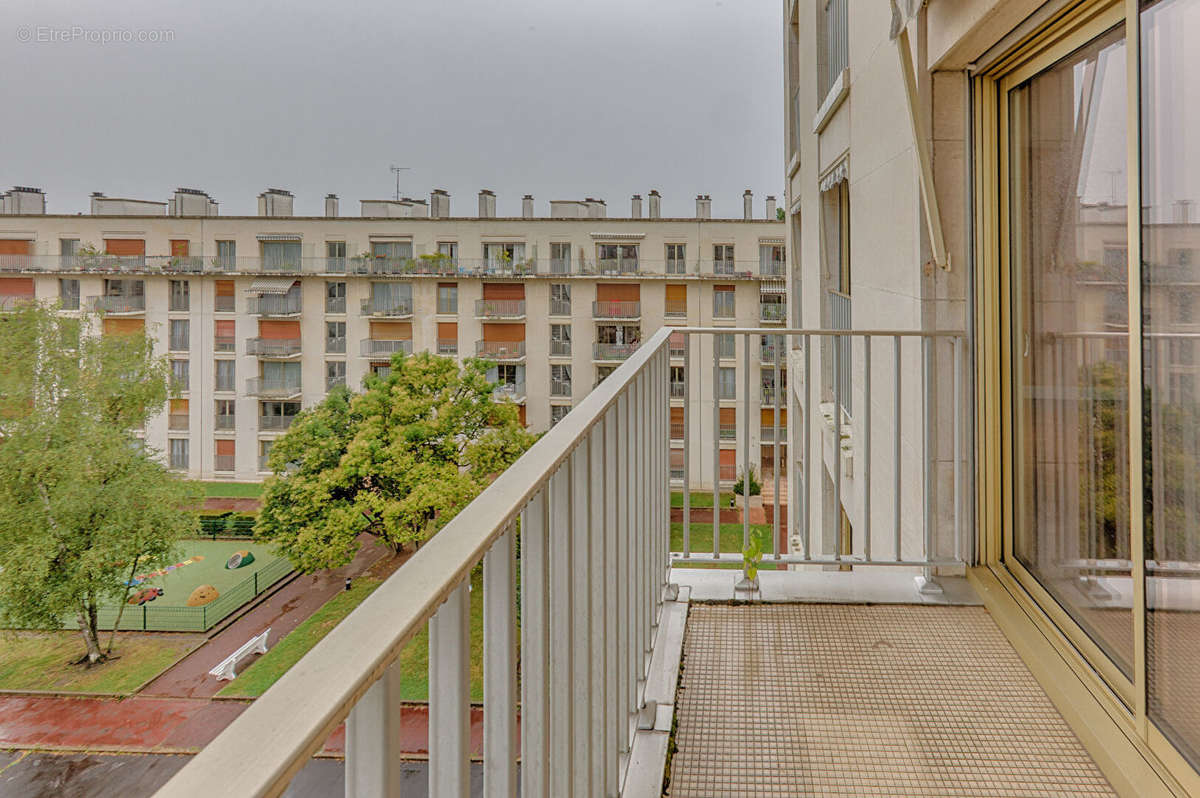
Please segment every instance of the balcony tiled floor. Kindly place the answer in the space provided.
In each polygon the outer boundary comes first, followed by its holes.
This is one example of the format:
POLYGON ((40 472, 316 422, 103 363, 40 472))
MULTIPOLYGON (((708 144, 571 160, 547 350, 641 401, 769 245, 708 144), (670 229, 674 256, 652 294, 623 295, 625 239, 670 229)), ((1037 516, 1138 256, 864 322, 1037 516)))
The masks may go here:
POLYGON ((669 796, 1110 796, 1116 794, 983 607, 787 604, 742 606, 693 604, 687 624, 677 714, 676 750, 671 765, 669 796))

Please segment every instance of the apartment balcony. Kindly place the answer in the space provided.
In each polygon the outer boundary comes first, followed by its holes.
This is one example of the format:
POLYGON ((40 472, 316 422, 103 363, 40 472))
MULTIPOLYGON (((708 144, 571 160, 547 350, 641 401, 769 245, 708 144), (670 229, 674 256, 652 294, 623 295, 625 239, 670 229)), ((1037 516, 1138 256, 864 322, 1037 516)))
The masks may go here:
POLYGON ((346 350, 346 340, 344 336, 335 336, 333 337, 327 337, 325 341, 325 352, 332 354, 344 354, 346 350))
POLYGON ((299 381, 280 380, 255 377, 247 380, 245 393, 250 396, 272 399, 291 399, 299 397, 302 391, 299 381))
MULTIPOLYGON (((773 426, 764 426, 760 428, 760 442, 766 444, 773 444, 775 441, 775 431, 773 426)), ((778 442, 781 444, 787 444, 788 442, 786 426, 781 426, 779 430, 779 435, 778 442)))
POLYGON ((639 343, 624 344, 612 343, 598 343, 594 343, 593 357, 593 361, 598 362, 620 362, 626 360, 637 350, 640 345, 639 343))
POLYGON ((289 292, 282 294, 264 294, 260 296, 252 296, 247 298, 246 313, 249 315, 265 317, 292 317, 300 315, 302 310, 301 297, 298 292, 289 292))
POLYGON ((729 277, 745 279, 750 279, 755 277, 759 274, 761 265, 759 260, 748 260, 737 259, 733 260, 707 260, 700 263, 699 270, 701 275, 711 277, 729 277))
POLYGON ((786 265, 784 261, 780 260, 764 260, 760 262, 759 275, 763 277, 784 277, 786 273, 786 265))
POLYGON ((280 359, 285 360, 299 358, 302 353, 301 339, 297 338, 291 339, 268 339, 255 337, 246 340, 246 354, 263 359, 280 359))
POLYGON ((269 455, 259 455, 257 459, 257 469, 259 473, 269 473, 270 469, 268 463, 269 459, 269 455))
POLYGON ((216 296, 214 302, 214 312, 223 313, 232 313, 236 312, 236 298, 233 296, 216 296))
POLYGON ((525 300, 502 300, 482 299, 475 302, 474 316, 478 319, 505 320, 515 320, 524 319, 526 315, 526 305, 525 300))
POLYGON ((683 399, 686 393, 686 388, 684 382, 680 381, 674 381, 670 383, 670 397, 673 399, 683 399))
POLYGON ((236 418, 234 414, 217 414, 215 417, 215 430, 220 431, 231 431, 235 429, 236 423, 236 418))
POLYGON ((439 338, 437 341, 437 354, 441 356, 457 356, 458 352, 458 340, 450 338, 439 338))
POLYGON ((551 378, 550 389, 550 396, 557 398, 571 398, 572 394, 572 381, 568 380, 551 378))
POLYGON ((345 314, 347 305, 345 296, 332 297, 327 296, 325 302, 325 312, 328 314, 345 314))
POLYGON ((559 300, 551 299, 549 313, 552 316, 561 316, 570 317, 572 313, 570 300, 559 300))
POLYGON ((262 432, 282 432, 288 430, 296 417, 295 415, 259 415, 258 429, 262 432))
POLYGON ((782 303, 774 303, 760 302, 760 321, 764 323, 779 323, 781 324, 786 322, 786 306, 782 303))
POLYGON ((224 336, 218 335, 214 337, 214 352, 228 353, 235 352, 236 346, 236 336, 224 336))
POLYGON ((514 382, 507 382, 498 384, 493 392, 494 396, 499 399, 506 399, 518 403, 523 403, 526 398, 526 384, 524 380, 514 382))
POLYGON ((145 295, 120 295, 118 296, 101 296, 91 298, 90 303, 95 311, 111 315, 139 315, 145 313, 145 295))
POLYGON ((475 346, 475 357, 502 362, 521 362, 525 360, 526 354, 526 345, 524 341, 514 342, 503 342, 483 340, 478 340, 475 346))
POLYGON ((687 314, 687 300, 680 300, 669 299, 665 300, 664 313, 665 317, 670 318, 686 318, 687 314))
POLYGON ((396 319, 411 319, 413 315, 413 303, 411 299, 378 299, 373 298, 362 300, 360 306, 362 315, 370 317, 396 319))
POLYGON ((641 306, 639 301, 595 301, 593 305, 593 320, 637 320, 641 318, 641 306))
POLYGON ((185 431, 189 429, 189 421, 190 417, 188 413, 170 413, 168 416, 168 430, 175 431, 185 431))
POLYGON ((570 340, 551 339, 550 344, 550 349, 549 353, 551 357, 570 357, 572 354, 572 345, 570 340))
POLYGON ((234 472, 236 469, 236 455, 214 455, 214 471, 219 472, 234 472))
MULTIPOLYGON (((679 798, 732 794, 874 794, 883 795, 1112 794, 1103 776, 964 579, 968 523, 951 509, 973 489, 960 449, 923 454, 921 446, 895 446, 885 402, 876 408, 875 446, 855 437, 853 468, 844 470, 819 414, 806 412, 797 472, 818 478, 789 485, 794 517, 785 526, 776 512, 765 529, 762 569, 753 581, 740 569, 751 513, 741 513, 742 535, 712 534, 712 509, 690 507, 693 491, 682 491, 683 507, 672 510, 671 482, 713 492, 716 505, 738 472, 709 424, 674 430, 670 423, 668 335, 663 328, 449 522, 162 788, 161 797, 281 795, 329 739, 346 740, 344 765, 322 758, 323 779, 340 767, 347 795, 392 798, 407 793, 411 756, 397 730, 414 716, 400 698, 400 653, 416 635, 429 631, 428 745, 421 752, 430 796, 468 796, 481 771, 490 796, 535 798, 664 794, 679 798), (874 525, 840 522, 839 503, 858 519, 865 490, 874 494, 874 525), (855 490, 834 498, 822 483, 855 479, 855 490), (472 708, 473 672, 483 695, 482 714, 472 708), (936 478, 945 502, 930 506, 928 489, 936 478), (907 485, 893 497, 890 492, 902 473, 907 485), (670 444, 695 430, 681 450, 670 444), (939 456, 945 480, 929 466, 939 456)), ((963 427, 962 405, 927 396, 934 381, 922 381, 905 399, 921 432, 963 427)), ((952 332, 929 344, 941 366, 960 367, 963 338, 952 332)), ((910 352, 889 364, 889 332, 877 332, 879 375, 910 372, 910 352)), ((773 497, 784 488, 775 474, 773 497)), ((692 412, 705 413, 702 395, 692 412)))
POLYGON ((398 352, 411 356, 413 349, 413 343, 410 339, 395 340, 367 338, 360 342, 360 354, 364 357, 390 359, 391 355, 398 352))
POLYGON ((327 393, 340 386, 344 387, 346 384, 345 376, 327 376, 325 382, 325 389, 327 393))

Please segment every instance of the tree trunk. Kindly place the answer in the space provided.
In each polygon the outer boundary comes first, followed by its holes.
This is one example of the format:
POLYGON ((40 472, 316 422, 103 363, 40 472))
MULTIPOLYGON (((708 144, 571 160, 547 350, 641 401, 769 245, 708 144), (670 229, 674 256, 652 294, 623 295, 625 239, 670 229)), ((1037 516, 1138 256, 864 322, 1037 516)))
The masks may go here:
POLYGON ((87 654, 79 661, 87 663, 89 667, 101 661, 105 658, 100 646, 96 625, 97 621, 95 610, 83 603, 78 614, 78 621, 80 632, 87 648, 87 654))
POLYGON ((105 653, 107 655, 111 654, 112 646, 124 612, 131 587, 132 581, 136 573, 138 562, 140 559, 140 555, 134 558, 131 568, 129 578, 126 583, 118 609, 118 611, 108 643, 105 653))

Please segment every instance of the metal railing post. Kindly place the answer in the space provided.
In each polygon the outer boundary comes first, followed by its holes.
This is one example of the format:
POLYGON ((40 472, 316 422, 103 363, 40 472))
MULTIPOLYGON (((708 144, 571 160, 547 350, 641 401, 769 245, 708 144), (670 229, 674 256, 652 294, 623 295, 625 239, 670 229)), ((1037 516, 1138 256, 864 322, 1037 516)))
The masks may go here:
POLYGON ((573 559, 571 555, 571 485, 570 462, 569 458, 550 479, 549 570, 550 589, 549 640, 550 677, 547 683, 549 694, 549 764, 550 782, 548 793, 552 797, 572 795, 572 744, 574 704, 572 698, 572 648, 570 644, 573 623, 571 577, 573 559))
POLYGON ((901 366, 902 344, 901 336, 897 335, 893 337, 894 396, 893 465, 893 526, 895 557, 897 561, 902 560, 901 496, 901 447, 902 371, 901 366))
POLYGON ((589 593, 588 616, 584 626, 588 633, 590 680, 588 685, 590 721, 589 735, 591 757, 590 780, 590 795, 604 795, 606 788, 606 764, 608 760, 606 720, 608 649, 606 642, 606 587, 609 563, 606 557, 606 541, 608 530, 605 520, 605 421, 600 421, 592 430, 587 439, 588 478, 585 486, 589 519, 587 542, 587 567, 580 569, 588 583, 587 589, 589 593))
POLYGON ((684 425, 683 444, 683 512, 682 519, 683 541, 683 553, 685 558, 690 557, 691 549, 690 508, 690 486, 691 468, 690 457, 691 419, 691 391, 690 387, 691 345, 692 335, 684 333, 684 370, 683 421, 684 425))
POLYGON ((583 796, 590 794, 592 725, 590 700, 592 656, 590 634, 590 620, 591 588, 589 574, 593 564, 589 562, 590 548, 590 486, 589 459, 590 441, 584 439, 572 452, 569 459, 570 479, 570 532, 572 557, 565 565, 570 574, 571 609, 570 614, 571 635, 561 641, 571 649, 571 699, 573 703, 571 731, 572 745, 570 751, 572 762, 571 794, 583 796))
POLYGON ((961 460, 963 407, 962 406, 962 340, 957 336, 952 339, 953 355, 952 362, 953 372, 953 448, 954 512, 954 559, 962 561, 962 464, 961 460))
POLYGON ((721 474, 720 451, 720 401, 721 395, 718 341, 715 335, 712 335, 713 378, 712 382, 713 398, 713 436, 712 453, 713 459, 712 514, 713 558, 719 558, 720 554, 719 526, 720 502, 720 478, 721 474))
POLYGON ((842 336, 836 334, 831 348, 833 363, 833 388, 834 392, 833 411, 834 433, 833 437, 834 459, 834 473, 833 477, 834 489, 833 505, 834 513, 834 561, 840 561, 842 557, 843 541, 843 526, 841 522, 842 508, 841 498, 842 478, 841 442, 842 434, 842 382, 841 369, 845 367, 841 360, 842 336))
POLYGON ((547 798, 549 794, 549 758, 550 702, 547 687, 550 682, 550 627, 548 546, 549 542, 548 505, 549 498, 546 490, 541 490, 526 506, 521 516, 521 647, 521 787, 524 798, 547 798))
POLYGON ((604 595, 605 706, 604 713, 606 736, 605 748, 607 756, 604 789, 604 796, 615 795, 619 772, 619 754, 623 745, 620 729, 621 692, 620 603, 620 592, 617 581, 621 572, 622 551, 617 517, 620 500, 616 452, 618 437, 616 408, 610 408, 605 415, 603 423, 604 437, 602 460, 604 485, 602 502, 604 509, 603 535, 606 567, 602 579, 604 595))
POLYGON ((446 600, 429 621, 429 794, 443 798, 468 798, 470 791, 470 768, 469 731, 470 720, 469 581, 464 581, 450 592, 446 600))
MULTIPOLYGON (((932 407, 933 391, 931 383, 932 377, 932 338, 924 337, 920 339, 921 345, 922 411, 923 426, 922 435, 922 473, 923 503, 922 513, 923 531, 923 552, 922 559, 926 562, 933 560, 933 471, 935 455, 935 445, 933 439, 932 407)), ((915 578, 918 592, 925 594, 937 594, 942 592, 942 588, 933 577, 932 567, 927 565, 923 569, 923 575, 915 578)))
POLYGON ((871 455, 871 422, 873 411, 872 405, 871 372, 872 339, 870 335, 863 335, 864 349, 864 376, 863 380, 864 390, 864 405, 861 411, 863 419, 863 447, 862 462, 863 484, 863 533, 864 559, 869 562, 872 558, 871 549, 871 475, 873 470, 871 455))
POLYGON ((805 404, 803 412, 804 430, 803 478, 804 482, 803 521, 803 555, 806 560, 811 558, 811 514, 813 482, 813 460, 811 436, 814 422, 814 400, 811 376, 811 335, 805 334, 803 339, 804 344, 805 404))
POLYGON ((743 440, 742 455, 743 465, 742 484, 743 506, 743 550, 750 545, 749 515, 751 493, 750 478, 751 461, 750 454, 750 417, 751 395, 750 388, 751 384, 750 375, 750 343, 752 336, 748 334, 743 334, 743 356, 742 360, 743 382, 743 395, 741 419, 742 424, 743 440))
POLYGON ((515 795, 517 782, 516 733, 516 624, 514 595, 516 575, 516 531, 510 527, 484 555, 483 595, 484 607, 483 641, 484 715, 484 751, 483 790, 485 798, 506 798, 515 795))
POLYGON ((402 798, 401 691, 401 678, 395 664, 386 669, 381 678, 373 684, 351 710, 345 725, 345 748, 344 788, 346 798, 361 798, 365 796, 380 796, 384 798, 402 798))
POLYGON ((781 383, 781 361, 783 350, 783 336, 772 336, 774 369, 773 371, 774 390, 772 462, 773 476, 773 502, 772 509, 774 558, 779 559, 784 549, 780 513, 781 502, 780 497, 780 416, 782 404, 783 387, 781 383))

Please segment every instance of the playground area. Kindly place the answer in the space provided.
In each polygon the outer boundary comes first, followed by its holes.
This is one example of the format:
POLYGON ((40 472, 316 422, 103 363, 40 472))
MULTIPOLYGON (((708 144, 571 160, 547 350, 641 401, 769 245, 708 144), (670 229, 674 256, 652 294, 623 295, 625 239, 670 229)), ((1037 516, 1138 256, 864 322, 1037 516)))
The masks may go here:
MULTIPOLYGON (((119 629, 123 630, 204 632, 211 628, 276 583, 292 571, 290 563, 265 545, 243 540, 188 539, 180 543, 177 560, 163 567, 140 569, 135 573, 127 603, 121 616, 119 629)), ((99 615, 100 628, 110 630, 118 617, 118 606, 103 607, 99 615)), ((75 618, 64 622, 67 629, 76 627, 75 618)))

